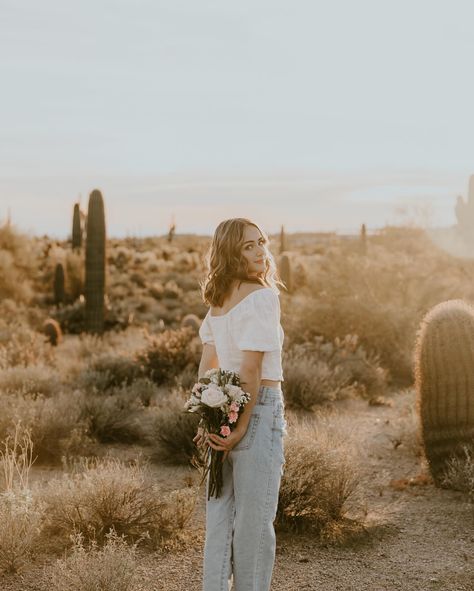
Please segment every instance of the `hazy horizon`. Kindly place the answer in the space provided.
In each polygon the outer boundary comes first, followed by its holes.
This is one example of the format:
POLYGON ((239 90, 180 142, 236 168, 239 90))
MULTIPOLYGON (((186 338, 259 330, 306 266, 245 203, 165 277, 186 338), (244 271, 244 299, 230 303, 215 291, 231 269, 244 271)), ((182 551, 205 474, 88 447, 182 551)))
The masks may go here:
POLYGON ((416 217, 438 226, 453 224, 456 195, 465 195, 469 176, 474 170, 474 136, 472 62, 474 43, 470 28, 474 15, 474 6, 466 0, 446 4, 403 0, 391 5, 374 0, 321 2, 305 0, 293 5, 276 0, 242 0, 238 3, 169 1, 85 0, 75 7, 56 0, 14 2, 0 0, 0 73, 2 81, 0 120, 0 219, 11 210, 13 220, 22 228, 63 237, 68 233, 71 207, 81 193, 83 205, 91 189, 101 188, 107 205, 109 235, 164 233, 174 214, 178 232, 210 233, 221 218, 237 216, 253 217, 275 232, 283 221, 290 231, 353 230, 364 222, 371 228, 416 217))

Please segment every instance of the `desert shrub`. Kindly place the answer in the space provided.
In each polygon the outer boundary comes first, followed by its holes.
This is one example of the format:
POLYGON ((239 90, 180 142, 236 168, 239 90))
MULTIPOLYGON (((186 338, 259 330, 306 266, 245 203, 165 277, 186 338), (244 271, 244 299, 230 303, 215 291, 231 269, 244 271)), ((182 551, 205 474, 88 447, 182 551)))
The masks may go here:
POLYGON ((32 496, 30 490, 14 490, 0 493, 0 569, 9 572, 17 572, 34 552, 40 536, 43 519, 43 506, 32 496))
POLYGON ((42 362, 50 364, 54 356, 51 346, 45 343, 45 336, 33 330, 23 322, 10 321, 0 320, 0 368, 4 369, 8 367, 19 366, 27 366, 37 364, 42 362))
POLYGON ((175 330, 166 330, 156 336, 149 338, 150 342, 148 348, 143 352, 138 355, 138 360, 143 368, 143 373, 158 384, 169 382, 183 371, 188 364, 194 364, 196 374, 198 368, 193 354, 189 345, 193 338, 193 332, 189 327, 185 327, 175 330))
POLYGON ((61 387, 59 379, 53 370, 49 367, 41 365, 31 365, 26 367, 22 366, 16 366, 5 369, 0 373, 0 391, 8 393, 17 393, 34 397, 41 395, 45 397, 50 397, 57 393, 61 387))
POLYGON ((66 543, 72 533, 77 532, 82 534, 86 540, 95 540, 102 545, 106 539, 106 534, 113 530, 130 542, 147 537, 148 543, 155 547, 162 547, 172 540, 181 536, 194 511, 196 491, 191 487, 164 494, 152 483, 147 469, 136 462, 128 465, 111 458, 99 460, 90 460, 76 466, 76 471, 52 482, 42 491, 47 508, 48 521, 46 525, 47 531, 61 543, 66 543))
POLYGON ((85 300, 83 296, 80 296, 75 302, 62 306, 52 311, 51 315, 60 325, 63 332, 70 334, 79 334, 85 331, 85 300))
POLYGON ((81 453, 89 448, 90 442, 87 437, 87 430, 86 425, 81 419, 81 392, 62 392, 52 398, 46 398, 40 395, 35 397, 16 394, 0 395, 0 402, 2 406, 2 412, 0 416, 0 438, 4 438, 14 433, 16 423, 20 421, 29 430, 34 447, 35 458, 37 463, 55 463, 60 462, 63 456, 73 455, 81 453))
POLYGON ((308 275, 308 287, 291 300, 291 312, 285 319, 285 330, 292 342, 305 342, 317 334, 333 341, 336 336, 342 338, 347 334, 357 334, 366 351, 378 353, 383 366, 390 370, 393 381, 405 385, 411 383, 413 378, 412 367, 414 338, 420 321, 429 308, 440 301, 454 297, 474 298, 474 292, 465 261, 458 261, 440 251, 425 237, 409 231, 403 231, 381 233, 380 237, 370 237, 367 257, 356 253, 352 242, 341 243, 328 249, 326 255, 313 265, 308 275))
POLYGON ((66 292, 68 300, 73 302, 78 299, 83 292, 84 288, 85 272, 85 266, 83 256, 81 253, 71 251, 67 251, 65 259, 66 292))
POLYGON ((290 407, 311 410, 315 405, 347 397, 356 394, 369 397, 385 392, 387 372, 379 366, 377 355, 368 355, 359 344, 356 336, 347 335, 344 339, 337 338, 332 342, 325 342, 322 337, 316 337, 307 343, 297 344, 284 353, 285 397, 290 407))
POLYGON ((129 385, 136 379, 141 376, 142 370, 140 366, 134 358, 121 354, 105 353, 93 359, 89 366, 79 378, 82 387, 88 389, 93 387, 100 391, 105 391, 116 386, 129 385))
POLYGON ((81 533, 73 534, 71 553, 66 558, 60 559, 45 573, 45 584, 51 583, 54 591, 133 591, 137 589, 136 580, 136 545, 129 546, 123 538, 112 531, 106 535, 106 543, 100 548, 94 540, 86 549, 81 533))
POLYGON ((416 404, 416 397, 413 389, 408 389, 398 393, 397 398, 400 402, 400 413, 390 421, 392 426, 392 431, 389 436, 392 444, 395 449, 405 450, 409 453, 417 457, 421 457, 423 453, 423 448, 422 435, 420 427, 420 418, 416 404), (407 401, 402 401, 404 397, 407 401))
POLYGON ((139 441, 144 438, 142 417, 144 409, 141 399, 133 392, 129 392, 126 387, 116 393, 102 394, 89 393, 83 397, 81 418, 87 422, 89 434, 97 438, 98 442, 105 443, 115 442, 132 443, 139 441))
POLYGON ((11 572, 15 572, 19 570, 36 549, 41 532, 44 515, 44 506, 38 499, 34 498, 29 487, 29 474, 33 459, 33 445, 28 431, 23 428, 17 422, 12 436, 3 440, 0 451, 0 467, 3 478, 0 490, 0 570, 11 572))
POLYGON ((464 445, 461 453, 452 456, 447 462, 441 482, 442 486, 448 488, 461 491, 466 492, 472 497, 474 496, 474 465, 473 446, 464 445))
POLYGON ((184 403, 187 398, 181 390, 175 389, 170 394, 156 409, 150 428, 149 442, 153 449, 153 459, 172 464, 190 464, 196 451, 196 446, 192 440, 196 433, 199 418, 196 414, 184 411, 184 403))
POLYGON ((296 531, 311 530, 318 534, 323 539, 328 541, 342 533, 349 501, 357 492, 360 482, 360 475, 355 458, 354 442, 348 432, 348 425, 337 421, 334 415, 322 415, 312 422, 299 420, 290 425, 285 446, 285 466, 280 489, 276 523, 281 527, 296 531))
POLYGON ((32 241, 26 236, 17 231, 15 227, 8 223, 4 223, 0 228, 0 299, 7 298, 11 298, 19 302, 28 302, 31 298, 33 294, 32 284, 31 282, 35 274, 35 259, 32 241))

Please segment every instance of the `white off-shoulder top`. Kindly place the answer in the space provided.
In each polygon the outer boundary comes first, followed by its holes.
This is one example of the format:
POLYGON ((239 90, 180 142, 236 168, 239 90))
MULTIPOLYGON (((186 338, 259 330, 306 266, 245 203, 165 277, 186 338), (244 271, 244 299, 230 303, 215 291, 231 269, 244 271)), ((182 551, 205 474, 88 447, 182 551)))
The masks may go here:
POLYGON ((209 310, 202 322, 199 333, 202 343, 209 343, 215 346, 220 368, 232 371, 239 372, 243 351, 263 351, 261 379, 284 381, 282 369, 281 354, 284 337, 284 332, 280 322, 280 304, 278 294, 270 287, 264 287, 253 291, 230 309, 227 313, 217 316, 212 316, 209 310))

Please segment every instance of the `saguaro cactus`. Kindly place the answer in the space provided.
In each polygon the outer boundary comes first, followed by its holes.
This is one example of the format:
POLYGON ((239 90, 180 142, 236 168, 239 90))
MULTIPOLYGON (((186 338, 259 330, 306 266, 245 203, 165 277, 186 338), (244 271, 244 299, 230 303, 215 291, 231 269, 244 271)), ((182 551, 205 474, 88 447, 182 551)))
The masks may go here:
POLYGON ((72 237, 72 249, 80 249, 82 245, 82 238, 81 217, 80 206, 78 202, 74 206, 73 216, 72 237))
POLYGON ((281 226, 280 237, 280 245, 279 254, 282 254, 286 249, 287 251, 286 238, 285 232, 284 228, 284 225, 281 226))
POLYGON ((105 298, 106 233, 104 207, 103 199, 100 191, 94 190, 90 195, 88 207, 88 219, 86 240, 85 273, 85 309, 86 331, 93 333, 102 333, 104 326, 105 298))
POLYGON ((279 272, 280 276, 288 291, 290 294, 293 288, 292 273, 291 263, 288 255, 283 254, 280 258, 279 265, 279 272))
POLYGON ((57 306, 65 302, 65 278, 63 265, 61 263, 57 263, 55 268, 54 279, 54 301, 57 306))
POLYGON ((367 253, 367 236, 366 225, 363 223, 361 227, 360 234, 360 251, 363 256, 367 253))
POLYGON ((467 237, 472 239, 472 235, 474 232, 474 174, 469 177, 468 192, 467 203, 462 196, 458 196, 455 208, 455 213, 457 218, 459 230, 467 237))
POLYGON ((474 308, 460 300, 450 300, 437 305, 431 309, 423 320, 418 334, 415 357, 415 371, 417 394, 417 405, 421 420, 422 436, 425 452, 434 481, 439 486, 443 485, 443 475, 448 459, 454 455, 463 457, 462 446, 474 446, 474 308))

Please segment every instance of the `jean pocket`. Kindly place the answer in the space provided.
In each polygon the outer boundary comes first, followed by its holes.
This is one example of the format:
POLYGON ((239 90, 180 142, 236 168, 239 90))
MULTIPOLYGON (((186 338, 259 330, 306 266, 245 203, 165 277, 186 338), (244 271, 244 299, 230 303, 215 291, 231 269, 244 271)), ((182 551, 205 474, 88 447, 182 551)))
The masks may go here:
POLYGON ((238 451, 250 449, 255 439, 256 432, 257 428, 260 418, 260 414, 251 414, 248 425, 246 433, 235 447, 233 447, 231 451, 238 451))
POLYGON ((287 424, 285 419, 284 412, 284 404, 280 402, 280 403, 276 404, 273 410, 273 430, 279 431, 282 435, 286 435, 287 424))

